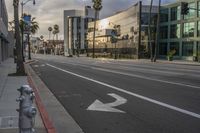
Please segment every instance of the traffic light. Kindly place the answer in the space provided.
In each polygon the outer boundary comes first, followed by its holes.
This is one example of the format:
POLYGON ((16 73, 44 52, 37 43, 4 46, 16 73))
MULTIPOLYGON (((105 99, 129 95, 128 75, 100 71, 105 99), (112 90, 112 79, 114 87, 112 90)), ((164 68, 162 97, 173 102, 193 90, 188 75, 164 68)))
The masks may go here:
POLYGON ((117 43, 117 38, 113 36, 111 36, 111 43, 117 43))
POLYGON ((181 13, 182 15, 186 15, 190 12, 189 11, 188 3, 184 2, 181 2, 181 13))
POLYGON ((114 28, 111 32, 111 43, 116 43, 117 41, 117 32, 114 28))

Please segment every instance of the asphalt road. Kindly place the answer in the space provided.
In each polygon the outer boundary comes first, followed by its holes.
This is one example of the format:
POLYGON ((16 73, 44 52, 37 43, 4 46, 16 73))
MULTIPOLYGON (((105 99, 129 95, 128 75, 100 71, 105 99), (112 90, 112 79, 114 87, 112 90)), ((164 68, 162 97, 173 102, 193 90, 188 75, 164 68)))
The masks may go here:
POLYGON ((69 113, 79 125, 85 133, 200 133, 200 66, 157 63, 153 63, 141 61, 118 61, 102 59, 95 59, 95 60, 82 57, 83 58, 72 58, 48 56, 36 56, 37 62, 33 63, 32 67, 69 113))

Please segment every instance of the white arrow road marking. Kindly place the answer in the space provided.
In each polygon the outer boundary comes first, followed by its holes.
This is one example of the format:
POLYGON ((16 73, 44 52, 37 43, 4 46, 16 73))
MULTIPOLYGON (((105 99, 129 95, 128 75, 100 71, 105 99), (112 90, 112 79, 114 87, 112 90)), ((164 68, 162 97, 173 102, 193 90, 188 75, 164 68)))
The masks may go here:
POLYGON ((174 110, 178 112, 182 112, 181 113, 189 115, 196 118, 200 119, 200 114, 195 113, 190 111, 173 106, 166 103, 161 102, 147 97, 131 92, 115 86, 113 86, 109 84, 99 81, 98 81, 94 79, 89 78, 75 73, 65 70, 55 66, 51 65, 47 63, 47 65, 51 67, 64 72, 80 78, 96 83, 101 85, 114 89, 112 90, 117 90, 117 91, 125 93, 143 100, 159 105, 163 107, 165 107, 169 109, 174 110))
POLYGON ((118 109, 112 108, 126 103, 127 101, 126 99, 118 95, 113 93, 111 93, 107 94, 115 98, 116 100, 115 102, 111 103, 109 103, 105 104, 98 100, 94 100, 96 101, 88 107, 87 110, 96 111, 101 111, 110 112, 114 112, 125 113, 125 112, 118 109))

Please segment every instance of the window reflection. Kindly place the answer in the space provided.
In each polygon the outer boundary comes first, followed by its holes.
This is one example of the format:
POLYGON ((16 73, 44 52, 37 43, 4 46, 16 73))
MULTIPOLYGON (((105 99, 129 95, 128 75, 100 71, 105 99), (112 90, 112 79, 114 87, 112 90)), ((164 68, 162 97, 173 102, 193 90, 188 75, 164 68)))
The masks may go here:
POLYGON ((182 55, 185 56, 192 56, 193 54, 193 49, 194 45, 193 42, 183 42, 182 47, 182 55))
POLYGON ((171 25, 170 28, 170 38, 180 38, 180 24, 173 24, 175 25, 171 25))
POLYGON ((181 12, 180 14, 181 10, 180 6, 175 7, 171 8, 171 21, 177 20, 181 20, 180 19, 181 12))
POLYGON ((189 22, 191 23, 184 23, 183 32, 183 37, 194 37, 194 29, 195 23, 193 22, 189 22))

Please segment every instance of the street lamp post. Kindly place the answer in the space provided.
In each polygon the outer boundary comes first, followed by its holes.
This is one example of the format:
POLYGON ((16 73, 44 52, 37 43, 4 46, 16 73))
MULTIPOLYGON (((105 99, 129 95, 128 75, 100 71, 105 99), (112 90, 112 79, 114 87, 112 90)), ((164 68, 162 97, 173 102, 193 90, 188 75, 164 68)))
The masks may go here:
MULTIPOLYGON (((22 29, 21 30, 22 36, 21 40, 22 38, 22 49, 23 61, 25 61, 24 57, 25 59, 24 54, 24 22, 22 22, 22 29)), ((35 0, 26 0, 24 3, 22 0, 21 5, 21 17, 23 21, 24 12, 23 14, 23 6, 28 3, 28 2, 33 1, 33 5, 35 5, 35 0)), ((30 45, 29 38, 28 36, 28 41, 29 49, 28 50, 29 54, 28 58, 31 59, 30 52, 30 45)))

